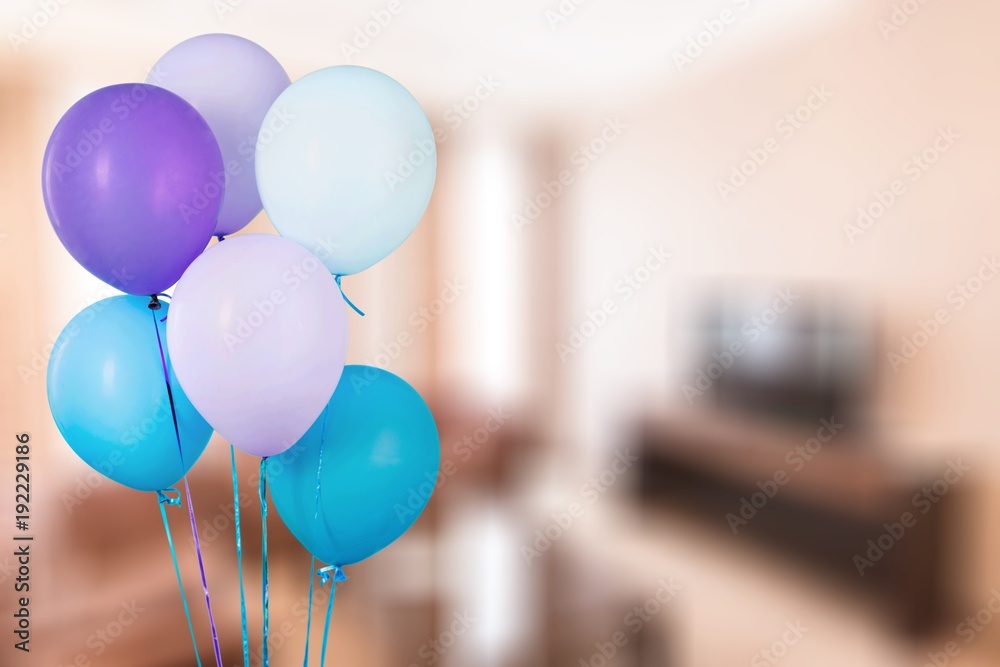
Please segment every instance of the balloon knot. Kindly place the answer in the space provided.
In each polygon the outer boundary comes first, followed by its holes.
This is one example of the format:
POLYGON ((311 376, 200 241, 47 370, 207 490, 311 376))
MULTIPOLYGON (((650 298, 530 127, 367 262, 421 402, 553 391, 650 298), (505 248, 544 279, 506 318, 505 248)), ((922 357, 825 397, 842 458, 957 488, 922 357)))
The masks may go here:
POLYGON ((148 308, 155 311, 160 309, 162 305, 159 300, 157 294, 151 295, 151 300, 149 304, 148 303, 148 308))
POLYGON ((173 488, 157 491, 158 501, 162 505, 181 506, 181 494, 177 489, 173 488), (177 494, 175 495, 168 495, 170 494, 177 494))
POLYGON ((347 577, 342 567, 335 565, 331 565, 317 570, 317 575, 320 579, 321 585, 325 585, 332 577, 336 583, 347 581, 347 577))

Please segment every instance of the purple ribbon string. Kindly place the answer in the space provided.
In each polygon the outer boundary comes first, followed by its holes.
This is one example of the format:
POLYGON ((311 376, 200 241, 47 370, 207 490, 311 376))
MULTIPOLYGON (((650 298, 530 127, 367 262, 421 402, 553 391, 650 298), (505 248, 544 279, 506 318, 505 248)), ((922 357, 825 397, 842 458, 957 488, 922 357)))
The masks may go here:
MULTIPOLYGON (((195 546, 211 629, 213 644, 217 667, 223 667, 221 652, 216 625, 212 608, 206 573, 191 493, 186 474, 184 475, 184 484, 191 528, 195 546)), ((155 311, 159 308, 155 295, 150 305, 166 385, 182 468, 184 467, 184 460, 175 405, 166 361, 155 311)))

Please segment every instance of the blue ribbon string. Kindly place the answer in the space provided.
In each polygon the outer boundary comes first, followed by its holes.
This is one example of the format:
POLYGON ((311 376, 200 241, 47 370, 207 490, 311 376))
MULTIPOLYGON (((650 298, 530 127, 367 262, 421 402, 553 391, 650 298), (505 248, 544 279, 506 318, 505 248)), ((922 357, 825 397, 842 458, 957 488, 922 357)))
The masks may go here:
MULTIPOLYGON (((315 533, 318 520, 321 485, 321 477, 322 461, 329 407, 329 402, 324 409, 321 427, 321 437, 319 446, 315 496, 314 503, 314 519, 312 527, 313 539, 315 543, 315 533)), ((310 566, 309 604, 307 614, 307 626, 303 667, 308 667, 308 662, 311 632, 312 607, 314 583, 312 573, 315 567, 315 556, 311 556, 310 566)))
POLYGON ((267 502, 266 498, 267 488, 267 470, 266 465, 267 457, 262 457, 260 465, 260 475, 259 492, 261 509, 262 531, 262 590, 263 624, 262 666, 268 667, 269 663, 268 653, 269 613, 268 603, 269 599, 268 580, 267 526, 267 502))
POLYGON ((231 444, 231 465, 234 500, 234 515, 235 533, 239 580, 242 641, 244 667, 249 667, 248 623, 243 572, 240 507, 237 472, 235 457, 235 449, 231 444))
POLYGON ((180 506, 181 502, 179 490, 171 488, 157 492, 159 506, 178 584, 181 598, 191 638, 198 667, 202 666, 199 653, 189 605, 185 593, 179 568, 177 555, 165 509, 166 505, 180 506), (176 493, 176 496, 169 496, 168 492, 176 493))
POLYGON ((335 275, 334 277, 337 285, 340 290, 342 296, 346 303, 357 313, 364 318, 365 313, 358 308, 345 294, 341 283, 342 279, 342 275, 335 275))
MULTIPOLYGON (((183 478, 188 507, 189 520, 199 567, 201 580, 209 618, 215 658, 217 667, 222 667, 221 651, 210 596, 206 572, 189 483, 186 474, 183 478)), ((184 458, 179 429, 176 407, 170 382, 168 367, 157 320, 155 310, 151 309, 161 361, 174 429, 181 467, 185 469, 184 458)))
POLYGON ((317 575, 320 577, 321 585, 325 585, 332 577, 335 583, 331 586, 330 597, 326 614, 324 630, 321 651, 320 667, 325 667, 325 662, 332 614, 336 592, 337 583, 345 582, 347 578, 342 567, 335 565, 330 565, 317 571, 317 575))

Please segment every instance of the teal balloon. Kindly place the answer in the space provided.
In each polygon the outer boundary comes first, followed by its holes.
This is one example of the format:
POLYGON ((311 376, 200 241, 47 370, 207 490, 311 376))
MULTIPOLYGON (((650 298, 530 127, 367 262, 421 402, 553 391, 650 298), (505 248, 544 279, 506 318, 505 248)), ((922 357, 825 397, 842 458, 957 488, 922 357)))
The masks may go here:
POLYGON ((345 566, 364 560, 392 543, 410 527, 423 510, 435 489, 440 461, 440 443, 436 425, 427 404, 409 384, 392 373, 369 366, 348 365, 345 370, 324 414, 290 450, 267 459, 267 471, 274 505, 289 530, 317 559, 332 565, 345 566), (317 471, 320 467, 318 502, 317 497, 317 471))
POLYGON ((255 165, 257 184, 263 205, 279 234, 298 243, 318 256, 332 274, 340 275, 356 274, 386 257, 410 235, 428 207, 436 178, 437 158, 434 131, 419 103, 401 84, 383 73, 364 67, 345 65, 320 69, 294 82, 277 97, 264 119, 258 138, 255 165))
POLYGON ((203 452, 212 434, 212 428, 191 405, 170 369, 171 388, 176 408, 183 461, 178 446, 157 338, 158 328, 169 368, 165 336, 166 324, 160 320, 168 314, 168 303, 155 311, 148 308, 150 297, 116 296, 92 304, 76 315, 67 325, 56 340, 47 368, 47 393, 50 408, 57 427, 72 450, 91 467, 118 483, 142 491, 156 491, 169 488, 186 474, 203 452))

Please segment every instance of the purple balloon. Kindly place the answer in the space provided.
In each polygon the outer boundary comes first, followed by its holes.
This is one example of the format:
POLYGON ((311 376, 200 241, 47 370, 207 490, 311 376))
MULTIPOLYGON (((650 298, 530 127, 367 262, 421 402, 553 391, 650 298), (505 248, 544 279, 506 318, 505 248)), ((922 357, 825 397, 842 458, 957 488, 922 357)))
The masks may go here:
POLYGON ((317 257, 296 243, 273 235, 251 234, 231 237, 212 247, 192 263, 175 288, 167 324, 167 340, 175 374, 192 404, 217 432, 238 449, 255 456, 270 456, 288 449, 306 433, 329 401, 339 381, 346 360, 347 334, 346 307, 335 280, 317 257))
POLYGON ((256 182, 254 161, 259 132, 264 139, 282 129, 278 126, 265 128, 260 127, 272 103, 290 84, 290 79, 278 61, 267 51, 252 41, 230 34, 206 34, 189 39, 173 47, 154 66, 147 78, 147 83, 159 85, 180 95, 197 109, 211 126, 222 152, 225 166, 226 196, 215 232, 219 235, 229 235, 246 226, 263 209, 256 182))
POLYGON ((224 175, 221 151, 207 123, 193 107, 171 91, 145 84, 118 84, 95 91, 74 104, 59 121, 49 141, 43 160, 43 195, 48 215, 59 239, 77 261, 98 278, 124 292, 139 295, 157 294, 175 283, 191 262, 204 250, 213 233, 224 198, 224 175))

